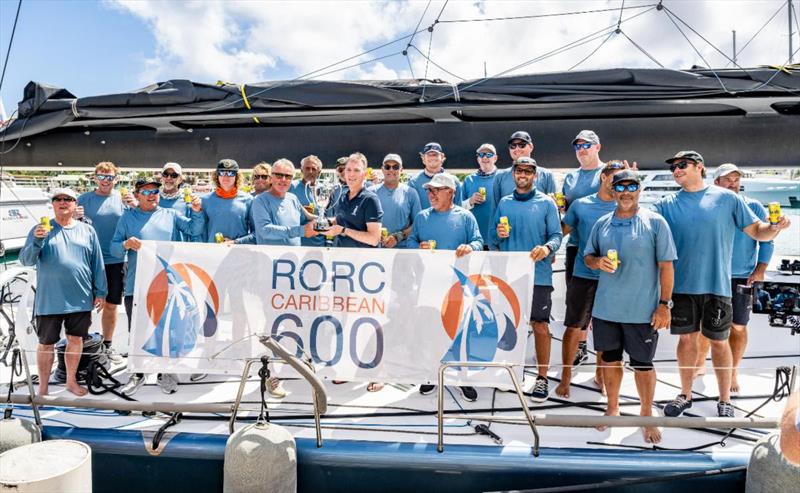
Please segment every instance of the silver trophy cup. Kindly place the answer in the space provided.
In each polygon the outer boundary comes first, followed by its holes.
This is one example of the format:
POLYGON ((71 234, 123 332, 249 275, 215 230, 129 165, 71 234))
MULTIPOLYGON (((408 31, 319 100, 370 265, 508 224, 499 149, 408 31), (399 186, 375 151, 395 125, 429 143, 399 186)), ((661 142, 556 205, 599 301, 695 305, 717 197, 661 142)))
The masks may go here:
POLYGON ((306 184, 306 196, 310 203, 314 204, 314 210, 317 214, 316 224, 314 229, 317 231, 325 231, 331 227, 331 222, 326 216, 326 211, 332 200, 338 185, 331 180, 326 180, 318 179, 315 185, 306 184))

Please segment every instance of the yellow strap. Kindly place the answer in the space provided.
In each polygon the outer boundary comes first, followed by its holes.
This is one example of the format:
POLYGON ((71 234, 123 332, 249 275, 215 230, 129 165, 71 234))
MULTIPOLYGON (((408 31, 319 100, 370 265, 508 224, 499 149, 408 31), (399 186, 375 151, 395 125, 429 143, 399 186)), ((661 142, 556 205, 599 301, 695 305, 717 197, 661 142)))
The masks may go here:
MULTIPOLYGON (((243 84, 241 85, 240 86, 240 91, 245 105, 248 110, 252 110, 252 108, 247 97, 245 90, 245 85, 243 84)), ((254 116, 253 121, 258 124, 262 123, 261 122, 258 118, 254 116)))

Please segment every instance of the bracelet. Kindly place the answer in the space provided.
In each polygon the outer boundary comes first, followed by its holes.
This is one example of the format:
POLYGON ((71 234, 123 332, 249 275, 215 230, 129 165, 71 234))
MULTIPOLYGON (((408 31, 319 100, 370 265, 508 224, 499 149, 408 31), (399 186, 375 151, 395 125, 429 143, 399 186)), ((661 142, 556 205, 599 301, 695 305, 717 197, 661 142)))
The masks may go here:
POLYGON ((346 237, 347 236, 346 234, 347 228, 343 227, 342 232, 340 234, 346 237))

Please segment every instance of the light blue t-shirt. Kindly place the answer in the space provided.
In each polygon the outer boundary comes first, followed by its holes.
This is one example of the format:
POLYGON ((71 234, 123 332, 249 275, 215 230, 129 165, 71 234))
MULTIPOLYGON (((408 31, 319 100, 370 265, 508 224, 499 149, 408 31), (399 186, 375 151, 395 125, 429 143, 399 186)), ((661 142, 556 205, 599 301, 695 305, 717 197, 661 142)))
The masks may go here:
POLYGON ((112 190, 111 194, 107 196, 103 196, 98 194, 94 191, 84 193, 78 199, 78 205, 84 207, 84 215, 91 220, 91 225, 95 230, 99 239, 105 264, 117 264, 125 261, 125 256, 119 257, 113 256, 110 251, 110 246, 112 238, 118 222, 126 207, 118 191, 112 190))
POLYGON ((587 241, 594 225, 600 218, 616 209, 616 204, 615 200, 604 201, 595 193, 576 200, 571 204, 562 220, 566 224, 572 228, 577 234, 570 234, 570 238, 575 237, 579 238, 578 247, 578 255, 575 261, 573 275, 584 279, 597 280, 599 271, 593 271, 586 266, 581 253, 585 250, 587 241))
POLYGON ((433 240, 437 241, 436 250, 454 250, 462 244, 468 244, 474 251, 483 250, 483 239, 480 234, 479 228, 474 216, 460 206, 453 206, 449 211, 439 212, 431 208, 424 209, 414 218, 412 232, 407 241, 407 248, 418 248, 421 242, 433 240))
MULTIPOLYGON (((410 179, 407 184, 417 192, 420 202, 420 206, 423 210, 431 207, 427 192, 424 188, 424 185, 431 181, 432 177, 427 175, 425 171, 422 171, 410 179)), ((454 204, 460 206, 463 200, 463 188, 461 182, 454 176, 457 186, 456 192, 454 195, 454 204)))
POLYGON ((253 197, 249 194, 239 191, 235 197, 230 199, 225 199, 213 192, 202 198, 202 213, 205 218, 205 243, 216 243, 215 233, 222 233, 225 238, 234 240, 238 243, 255 244, 255 238, 253 234, 251 208, 253 197))
MULTIPOLYGON (((179 215, 186 216, 187 212, 190 208, 190 204, 188 204, 184 201, 183 194, 180 194, 176 197, 167 199, 161 196, 159 200, 159 207, 175 210, 179 215)), ((195 240, 188 237, 181 232, 179 241, 195 241, 202 242, 202 238, 198 237, 195 240)))
POLYGON ((282 245, 301 246, 300 240, 304 233, 304 225, 307 221, 303 208, 295 194, 287 193, 282 199, 266 191, 255 198, 252 205, 252 211, 255 233, 256 244, 263 245, 282 245))
MULTIPOLYGON (((750 237, 744 232, 737 230, 734 235, 734 239, 732 263, 732 278, 747 279, 755 268, 757 263, 769 264, 774 251, 774 245, 773 241, 763 242, 758 242, 750 237)), ((768 221, 768 214, 765 208, 758 201, 745 196, 741 196, 749 208, 757 217, 763 221, 768 221)))
MULTIPOLYGON (((390 235, 403 230, 412 224, 415 217, 421 210, 419 196, 416 190, 404 184, 400 184, 393 190, 383 185, 369 187, 369 190, 376 194, 383 210, 383 215, 381 221, 382 227, 387 229, 390 235)), ((404 240, 395 247, 400 248, 405 248, 408 240, 404 240)))
MULTIPOLYGON (((158 207, 154 211, 145 212, 138 208, 134 208, 126 210, 119 222, 112 241, 111 248, 113 254, 120 255, 126 251, 122 244, 129 238, 135 237, 141 240, 166 241, 180 241, 180 232, 190 236, 199 236, 202 232, 205 219, 202 212, 198 213, 192 210, 189 218, 178 214, 175 210, 158 207)), ((134 289, 137 259, 137 252, 133 250, 127 250, 128 262, 124 294, 132 297, 134 289)))
POLYGON ((731 263, 735 230, 745 228, 758 220, 739 195, 717 186, 709 186, 702 190, 695 192, 680 191, 662 198, 654 204, 656 209, 666 220, 670 227, 677 249, 678 259, 675 265, 675 281, 674 292, 682 294, 710 294, 726 297, 731 297, 731 263))
POLYGON ((622 219, 617 217, 613 212, 605 215, 597 221, 591 231, 582 255, 605 256, 610 248, 617 250, 620 262, 616 271, 612 274, 598 270, 599 277, 592 315, 597 318, 611 322, 638 324, 650 323, 653 313, 657 307, 660 296, 659 269, 658 263, 676 260, 676 248, 667 222, 658 214, 646 209, 641 209, 633 217, 622 219))
POLYGON ((51 218, 51 230, 46 238, 38 239, 33 236, 34 227, 30 232, 19 256, 20 262, 26 266, 37 266, 37 290, 35 296, 35 315, 52 315, 92 311, 95 297, 105 298, 107 291, 107 283, 100 243, 94 228, 86 223, 78 222, 68 228, 64 228, 51 218))
POLYGON ((500 222, 500 217, 507 216, 511 229, 509 237, 504 239, 497 237, 496 226, 490 228, 490 238, 496 249, 503 251, 522 251, 529 252, 536 246, 543 245, 549 247, 551 254, 547 257, 535 263, 535 271, 534 286, 552 286, 552 258, 560 247, 563 236, 561 230, 557 207, 551 198, 534 188, 532 196, 526 200, 519 200, 514 194, 507 196, 500 200, 492 223, 496 225, 500 222))
POLYGON ((494 189, 493 184, 498 171, 495 171, 490 174, 485 174, 478 172, 471 174, 465 178, 463 188, 464 200, 468 200, 473 194, 478 193, 481 187, 485 188, 486 194, 486 202, 474 205, 470 210, 478 222, 481 234, 483 238, 489 238, 489 230, 491 226, 493 197, 494 189))
MULTIPOLYGON (((585 170, 580 168, 569 173, 565 176, 562 189, 567 205, 567 210, 571 207, 572 203, 583 197, 585 197, 598 192, 601 183, 600 179, 604 163, 600 163, 598 168, 591 170, 585 170)), ((580 231, 570 233, 568 241, 568 246, 579 246, 579 252, 582 248, 578 237, 580 231)))

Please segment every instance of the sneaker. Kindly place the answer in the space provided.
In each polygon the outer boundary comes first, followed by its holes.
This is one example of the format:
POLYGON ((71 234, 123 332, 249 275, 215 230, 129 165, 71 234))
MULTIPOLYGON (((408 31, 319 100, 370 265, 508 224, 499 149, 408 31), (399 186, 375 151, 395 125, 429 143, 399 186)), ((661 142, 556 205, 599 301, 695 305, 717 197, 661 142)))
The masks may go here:
POLYGON ((459 389, 464 400, 469 402, 473 402, 477 400, 478 396, 477 392, 475 388, 470 386, 460 386, 459 389))
POLYGON ((140 388, 144 385, 145 379, 143 375, 138 373, 132 375, 129 380, 120 390, 121 393, 126 396, 131 396, 138 392, 140 388))
POLYGON ((585 341, 581 341, 578 346, 578 350, 574 359, 572 366, 576 367, 581 365, 587 362, 589 357, 588 352, 587 344, 585 341))
POLYGON ((111 346, 105 347, 105 353, 108 360, 115 364, 120 364, 125 360, 122 356, 116 349, 111 346))
POLYGON ((735 414, 734 408, 731 402, 718 401, 717 406, 717 412, 719 417, 734 418, 735 414))
POLYGON ((530 397, 532 401, 538 403, 543 402, 547 400, 549 396, 549 381, 545 378, 538 375, 530 397))
POLYGON ((437 386, 428 384, 424 384, 419 386, 419 393, 423 395, 427 395, 433 393, 437 386))
POLYGON ((279 379, 275 377, 271 377, 268 381, 268 392, 271 397, 279 398, 283 398, 287 396, 287 391, 283 388, 282 383, 279 379))
POLYGON ((177 392, 178 388, 178 382, 171 374, 163 373, 157 375, 157 384, 161 389, 163 393, 167 394, 171 394, 177 392))
POLYGON ((206 378, 209 375, 206 373, 196 373, 190 375, 190 382, 198 382, 206 378))
POLYGON ((685 410, 692 407, 692 401, 688 399, 686 395, 680 393, 673 401, 665 405, 664 410, 664 415, 670 417, 677 417, 681 415, 685 410))

